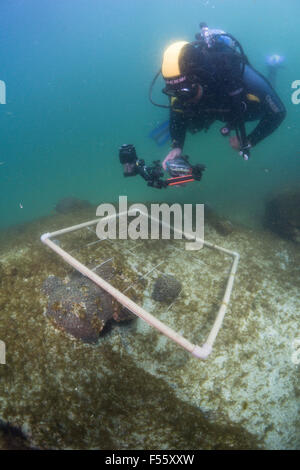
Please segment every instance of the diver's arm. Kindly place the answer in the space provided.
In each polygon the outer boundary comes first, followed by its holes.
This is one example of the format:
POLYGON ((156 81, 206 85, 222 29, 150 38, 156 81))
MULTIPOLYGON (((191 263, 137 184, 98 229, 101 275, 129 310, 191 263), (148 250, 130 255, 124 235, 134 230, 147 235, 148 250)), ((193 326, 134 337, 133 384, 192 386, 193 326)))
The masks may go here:
POLYGON ((252 147, 256 145, 265 138, 274 132, 279 126, 284 119, 286 115, 286 111, 284 107, 277 111, 271 110, 266 110, 266 111, 259 123, 253 131, 247 137, 249 142, 252 147))
POLYGON ((247 136, 251 146, 254 146, 271 134, 276 130, 286 116, 286 110, 284 105, 273 88, 272 88, 267 80, 255 70, 248 66, 246 66, 244 75, 245 87, 248 93, 255 95, 258 99, 260 109, 259 113, 260 121, 253 131, 247 136))
POLYGON ((184 145, 186 133, 186 120, 184 117, 182 112, 171 109, 170 114, 170 128, 171 144, 172 148, 180 148, 182 149, 184 145))
POLYGON ((170 134, 172 143, 171 144, 172 149, 167 155, 163 161, 162 164, 164 170, 167 170, 166 164, 167 162, 176 158, 180 156, 183 148, 185 139, 186 131, 186 122, 181 111, 177 112, 171 109, 170 114, 170 134))

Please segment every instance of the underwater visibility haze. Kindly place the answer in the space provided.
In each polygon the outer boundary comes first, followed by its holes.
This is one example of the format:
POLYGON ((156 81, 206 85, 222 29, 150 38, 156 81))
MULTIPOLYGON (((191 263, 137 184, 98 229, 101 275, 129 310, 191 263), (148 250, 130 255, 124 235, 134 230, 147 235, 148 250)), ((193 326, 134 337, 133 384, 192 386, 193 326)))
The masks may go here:
MULTIPOLYGON (((242 8, 239 2, 234 0, 198 1, 113 1, 99 0, 79 1, 15 0, 1 2, 1 79, 6 85, 6 104, 1 106, 1 226, 5 227, 49 213, 60 198, 72 195, 90 200, 96 204, 116 199, 116 195, 127 194, 129 199, 138 201, 174 199, 186 202, 205 202, 236 219, 249 225, 258 223, 264 200, 270 192, 289 186, 296 186, 299 173, 298 126, 299 108, 291 102, 291 83, 299 78, 297 15, 299 8, 297 1, 289 0, 283 8, 279 0, 245 1, 242 8), (168 111, 153 107, 148 100, 149 84, 160 66, 164 49, 174 40, 192 41, 199 28, 199 21, 206 21, 209 25, 229 31, 240 41, 252 65, 263 74, 267 72, 265 61, 267 55, 276 53, 285 56, 284 66, 278 72, 277 90, 287 109, 287 117, 279 129, 256 148, 251 162, 244 165, 218 133, 222 123, 216 123, 208 134, 202 133, 187 138, 185 150, 193 159, 207 165, 207 172, 201 185, 191 185, 184 191, 155 193, 140 182, 123 180, 117 157, 118 146, 124 143, 135 143, 139 157, 150 161, 164 158, 168 150, 168 144, 159 149, 147 136, 155 126, 168 118, 168 111)), ((167 99, 160 91, 163 86, 161 81, 155 89, 155 100, 167 104, 167 99)))

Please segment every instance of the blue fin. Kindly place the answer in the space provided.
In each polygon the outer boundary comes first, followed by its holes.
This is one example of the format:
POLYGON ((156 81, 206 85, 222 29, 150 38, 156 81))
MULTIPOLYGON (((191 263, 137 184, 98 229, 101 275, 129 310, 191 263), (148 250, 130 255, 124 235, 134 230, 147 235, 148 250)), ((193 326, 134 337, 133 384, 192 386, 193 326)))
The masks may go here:
POLYGON ((277 67, 281 66, 285 59, 285 57, 277 54, 274 54, 266 57, 266 61, 267 65, 271 66, 272 67, 277 67))
POLYGON ((156 145, 160 146, 164 145, 169 139, 170 141, 169 124, 169 120, 167 120, 160 124, 149 133, 149 137, 156 141, 156 145))

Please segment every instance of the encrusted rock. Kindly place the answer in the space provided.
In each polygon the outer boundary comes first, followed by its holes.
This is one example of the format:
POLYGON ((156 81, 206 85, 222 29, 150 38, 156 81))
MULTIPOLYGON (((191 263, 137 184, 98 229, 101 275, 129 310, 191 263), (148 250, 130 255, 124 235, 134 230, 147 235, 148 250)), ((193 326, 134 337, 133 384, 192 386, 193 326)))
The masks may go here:
MULTIPOLYGON (((234 225, 235 240, 226 240, 226 248, 239 252, 241 257, 229 307, 211 355, 206 362, 194 357, 141 320, 124 327, 120 324, 93 347, 77 339, 74 347, 49 325, 49 318, 40 313, 45 300, 38 288, 47 279, 48 288, 66 286, 69 279, 62 280, 65 266, 40 243, 38 235, 53 229, 53 216, 30 223, 24 240, 10 229, 0 232, 1 262, 4 271, 0 294, 0 338, 7 346, 6 365, 0 365, 0 449, 23 448, 24 444, 40 449, 121 449, 149 449, 252 450, 260 448, 271 450, 300 450, 299 419, 299 356, 297 348, 299 333, 299 278, 300 252, 295 244, 272 237, 263 231, 247 231, 234 225), (11 443, 9 435, 17 433, 21 440, 11 443), (7 275, 15 269, 16 276, 7 275), (1 419, 6 429, 1 429, 1 419)), ((184 296, 167 313, 158 308, 149 311, 194 344, 203 345, 222 300, 231 262, 216 251, 203 248, 199 254, 203 264, 189 262, 185 249, 171 257, 173 275, 182 281, 184 296)), ((137 292, 146 289, 145 297, 138 302, 146 309, 153 307, 147 296, 150 280, 144 285, 134 284, 137 276, 124 266, 123 257, 108 243, 99 256, 95 253, 83 261, 94 264, 115 255, 114 264, 120 272, 111 281, 123 293, 130 284, 137 292)), ((166 254, 164 243, 145 248, 149 265, 145 263, 146 272, 166 254)), ((207 240, 220 245, 219 236, 208 226, 207 240)), ((69 243, 70 249, 78 246, 77 234, 69 243)))
POLYGON ((17 426, 12 425, 8 422, 5 422, 0 419, 0 450, 37 450, 37 448, 31 447, 28 441, 21 428, 17 426))
POLYGON ((152 295, 153 299, 160 302, 170 302, 174 301, 179 294, 181 290, 182 286, 181 284, 174 276, 165 274, 166 275, 159 276, 155 282, 152 295))
MULTIPOLYGON (((43 291, 48 295, 49 299, 46 315, 50 318, 54 325, 86 343, 96 343, 106 324, 111 320, 119 322, 132 319, 133 315, 126 311, 117 303, 113 297, 90 280, 76 272, 69 281, 65 282, 61 279, 55 276, 50 276, 43 282, 43 291)), ((111 276, 106 267, 106 271, 99 274, 107 279, 111 276)))

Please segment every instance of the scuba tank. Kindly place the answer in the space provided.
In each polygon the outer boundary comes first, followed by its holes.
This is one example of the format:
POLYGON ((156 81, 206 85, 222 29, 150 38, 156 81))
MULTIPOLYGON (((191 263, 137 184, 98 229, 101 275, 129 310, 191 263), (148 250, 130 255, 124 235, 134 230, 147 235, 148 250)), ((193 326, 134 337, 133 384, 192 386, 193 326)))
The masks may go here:
POLYGON ((218 29, 209 29, 206 23, 202 22, 199 26, 200 26, 200 30, 201 32, 196 34, 195 36, 197 40, 204 40, 208 48, 215 46, 218 44, 224 44, 232 48, 233 50, 235 47, 234 40, 229 37, 225 31, 218 29))
POLYGON ((200 33, 196 33, 195 38, 196 38, 195 45, 199 45, 203 44, 209 49, 214 48, 219 51, 226 50, 231 50, 232 53, 238 56, 240 60, 242 65, 241 70, 241 76, 243 76, 244 70, 245 65, 249 65, 249 62, 240 43, 235 37, 228 33, 222 30, 218 29, 209 29, 206 23, 203 22, 199 24, 200 29, 200 33))
MULTIPOLYGON (((201 31, 195 35, 196 40, 195 44, 203 45, 204 43, 207 49, 213 49, 221 51, 224 50, 231 50, 233 54, 237 57, 241 64, 240 73, 241 81, 244 75, 245 65, 250 65, 247 56, 246 56, 240 43, 231 35, 222 30, 208 28, 206 23, 202 22, 199 26, 201 31)), ((235 131, 240 143, 240 155, 246 160, 248 160, 250 155, 250 146, 247 139, 244 121, 241 110, 240 115, 240 119, 234 123, 228 123, 220 129, 221 134, 225 137, 230 135, 231 130, 235 129, 235 131)))

